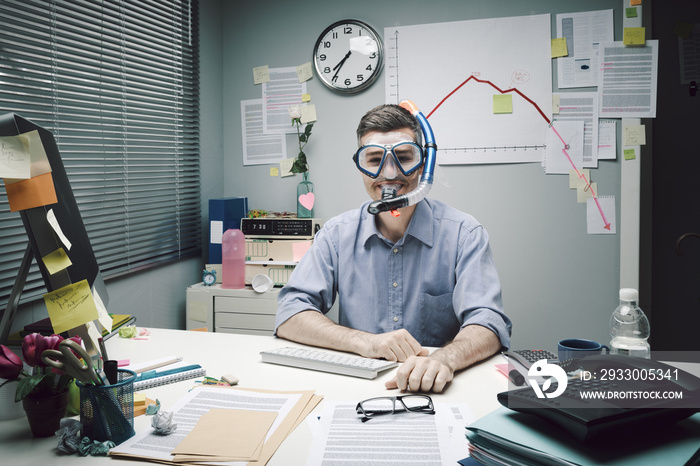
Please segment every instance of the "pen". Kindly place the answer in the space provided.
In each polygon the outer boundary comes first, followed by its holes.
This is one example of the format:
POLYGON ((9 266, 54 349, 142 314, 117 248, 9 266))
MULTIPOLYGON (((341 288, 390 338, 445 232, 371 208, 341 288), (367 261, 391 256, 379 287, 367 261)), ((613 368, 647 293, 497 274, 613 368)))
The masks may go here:
POLYGON ((175 358, 155 363, 137 370, 134 370, 135 373, 138 374, 156 369, 162 367, 182 361, 182 358, 178 357, 179 358, 175 358))
POLYGON ((118 362, 115 360, 105 360, 104 363, 104 371, 107 378, 109 384, 113 385, 118 382, 118 362))

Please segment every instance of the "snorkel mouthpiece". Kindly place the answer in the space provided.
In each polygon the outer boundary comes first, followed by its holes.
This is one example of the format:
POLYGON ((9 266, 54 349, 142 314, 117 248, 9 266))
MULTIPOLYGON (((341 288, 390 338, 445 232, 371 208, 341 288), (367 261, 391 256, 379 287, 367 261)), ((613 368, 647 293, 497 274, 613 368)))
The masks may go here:
POLYGON ((411 100, 406 100, 401 102, 400 106, 411 112, 411 113, 419 122, 425 143, 426 156, 424 164, 424 168, 418 186, 412 191, 403 195, 396 197, 396 191, 387 189, 383 190, 381 200, 374 201, 368 205, 368 213, 375 215, 387 211, 395 211, 398 213, 399 208, 417 204, 421 200, 426 197, 432 186, 437 148, 431 126, 425 117, 411 100))

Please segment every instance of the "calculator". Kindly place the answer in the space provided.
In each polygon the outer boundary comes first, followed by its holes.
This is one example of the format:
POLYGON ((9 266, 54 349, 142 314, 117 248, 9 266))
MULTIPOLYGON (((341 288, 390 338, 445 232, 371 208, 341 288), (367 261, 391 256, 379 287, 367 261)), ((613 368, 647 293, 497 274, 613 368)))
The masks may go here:
POLYGON ((557 361, 557 355, 547 350, 512 350, 502 352, 506 357, 514 360, 518 362, 523 366, 528 369, 536 362, 543 359, 557 361))

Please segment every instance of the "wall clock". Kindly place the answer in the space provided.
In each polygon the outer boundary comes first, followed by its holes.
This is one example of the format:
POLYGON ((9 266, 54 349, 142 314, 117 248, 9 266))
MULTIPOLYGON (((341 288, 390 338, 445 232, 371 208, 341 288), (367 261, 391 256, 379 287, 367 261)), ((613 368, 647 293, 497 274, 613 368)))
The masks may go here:
POLYGON ((317 75, 326 86, 341 93, 355 93, 367 89, 380 75, 383 64, 384 49, 380 37, 372 27, 362 21, 354 20, 342 20, 328 26, 319 36, 314 46, 313 59, 317 75))

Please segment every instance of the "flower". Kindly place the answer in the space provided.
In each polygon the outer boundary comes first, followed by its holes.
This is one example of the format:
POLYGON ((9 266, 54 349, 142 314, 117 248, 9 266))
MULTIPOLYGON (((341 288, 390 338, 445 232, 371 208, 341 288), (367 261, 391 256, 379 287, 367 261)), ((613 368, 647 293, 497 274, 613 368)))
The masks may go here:
POLYGON ((299 152, 293 163, 291 170, 292 173, 302 173, 307 172, 309 168, 306 156, 303 150, 307 143, 311 135, 313 127, 313 123, 306 124, 303 133, 300 128, 302 124, 301 119, 301 110, 299 105, 291 105, 288 110, 289 115, 292 120, 292 125, 296 125, 299 148, 299 152))
MULTIPOLYGON (((41 360, 41 356, 45 350, 51 349, 58 350, 59 344, 64 339, 59 335, 44 336, 37 333, 25 335, 22 346, 22 353, 25 363, 32 367, 31 375, 24 370, 22 360, 6 346, 0 344, 0 377, 7 379, 0 386, 16 380, 18 384, 14 400, 18 402, 30 394, 35 394, 41 396, 47 396, 65 391, 72 380, 71 376, 62 371, 49 367, 41 360)), ((80 344, 82 339, 78 336, 69 338, 80 344)))
POLYGON ((22 360, 7 347, 3 345, 0 345, 0 378, 7 379, 14 379, 18 378, 23 368, 22 360))

